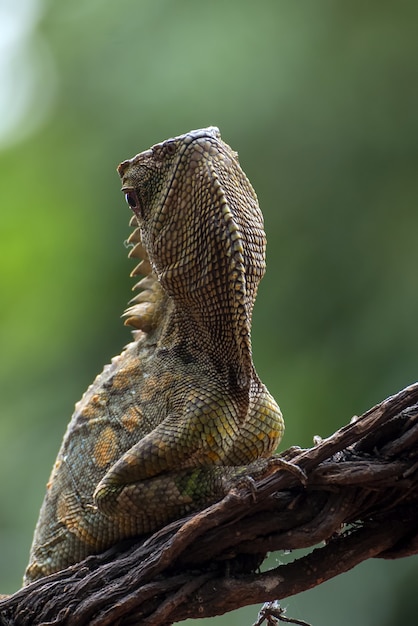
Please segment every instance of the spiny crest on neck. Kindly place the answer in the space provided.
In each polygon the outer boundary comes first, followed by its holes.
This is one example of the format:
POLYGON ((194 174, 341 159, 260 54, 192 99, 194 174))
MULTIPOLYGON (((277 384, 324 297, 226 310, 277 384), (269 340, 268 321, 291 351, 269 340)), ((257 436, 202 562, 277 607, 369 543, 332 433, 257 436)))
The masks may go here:
POLYGON ((129 303, 130 305, 121 316, 125 318, 125 325, 132 327, 134 339, 138 339, 142 332, 149 333, 155 330, 158 326, 160 322, 161 307, 159 306, 164 298, 164 294, 160 284, 156 276, 152 270, 146 251, 141 242, 141 231, 137 221, 137 217, 133 216, 130 221, 130 226, 135 228, 127 240, 127 246, 132 246, 128 255, 129 258, 140 259, 139 263, 132 271, 130 275, 134 277, 141 275, 144 277, 134 285, 133 290, 141 290, 129 303))

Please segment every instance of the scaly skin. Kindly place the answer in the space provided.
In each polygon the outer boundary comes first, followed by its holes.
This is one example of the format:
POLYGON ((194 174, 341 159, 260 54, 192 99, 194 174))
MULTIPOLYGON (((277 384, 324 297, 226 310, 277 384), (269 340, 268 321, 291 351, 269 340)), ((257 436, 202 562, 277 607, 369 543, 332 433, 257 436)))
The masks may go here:
POLYGON ((129 240, 134 246, 129 256, 144 259, 132 274, 146 274, 138 286, 142 290, 126 313, 127 323, 136 328, 133 342, 102 371, 77 405, 55 463, 37 524, 25 583, 64 568, 127 537, 148 533, 189 512, 205 506, 224 496, 234 483, 244 476, 257 474, 282 437, 284 426, 279 408, 255 372, 251 355, 251 316, 258 285, 265 271, 265 234, 255 192, 240 167, 236 154, 221 139, 218 129, 211 127, 170 139, 122 163, 118 169, 126 199, 133 211, 136 228, 129 240))

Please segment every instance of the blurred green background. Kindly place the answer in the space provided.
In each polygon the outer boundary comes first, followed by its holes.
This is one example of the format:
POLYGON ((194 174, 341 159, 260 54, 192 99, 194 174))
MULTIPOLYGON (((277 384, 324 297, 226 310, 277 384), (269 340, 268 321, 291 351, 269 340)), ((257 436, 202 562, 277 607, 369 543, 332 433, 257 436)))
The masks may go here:
MULTIPOLYGON (((325 436, 377 402, 418 378, 417 208, 418 91, 416 78, 418 5, 414 0, 358 2, 255 0, 145 0, 46 2, 31 0, 2 0, 0 7, 0 230, 1 250, 0 592, 12 592, 19 587, 46 482, 74 404, 94 377, 131 337, 118 318, 130 297, 132 265, 124 247, 130 214, 119 190, 116 164, 161 140, 198 127, 218 124, 225 140, 240 153, 240 161, 259 195, 268 237, 268 270, 260 290, 254 317, 253 339, 256 368, 284 410, 287 430, 282 446, 310 445, 314 434, 325 436)), ((284 601, 289 615, 309 620, 315 626, 386 626, 415 622, 418 609, 417 593, 418 559, 395 562, 370 561, 312 591, 284 601)), ((210 622, 218 626, 253 623, 258 607, 250 607, 210 622)), ((282 557, 273 554, 271 565, 282 557)))

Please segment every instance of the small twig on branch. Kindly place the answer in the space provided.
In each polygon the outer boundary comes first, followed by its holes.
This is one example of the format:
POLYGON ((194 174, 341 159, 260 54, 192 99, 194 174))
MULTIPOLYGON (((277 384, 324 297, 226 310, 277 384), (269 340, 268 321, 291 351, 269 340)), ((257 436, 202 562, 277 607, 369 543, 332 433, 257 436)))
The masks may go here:
MULTIPOLYGON (((281 458, 297 467, 296 474, 281 464, 270 474, 256 483, 255 489, 242 488, 233 490, 221 501, 185 519, 174 522, 147 539, 128 541, 24 588, 0 604, 0 624, 19 626, 95 626, 166 625, 185 619, 218 615, 249 604, 279 600, 316 586, 367 559, 375 557, 393 559, 418 553, 418 389, 417 383, 384 401, 308 450, 291 449, 282 454, 281 458), (254 573, 268 551, 315 547, 309 554, 263 573, 254 573)), ((293 623, 278 610, 270 617, 293 623)))
POLYGON ((259 612, 257 621, 255 622, 253 626, 262 626, 265 622, 267 626, 275 626, 280 622, 295 624, 299 626, 312 626, 305 621, 292 618, 285 617, 285 609, 283 609, 277 601, 265 603, 259 612))

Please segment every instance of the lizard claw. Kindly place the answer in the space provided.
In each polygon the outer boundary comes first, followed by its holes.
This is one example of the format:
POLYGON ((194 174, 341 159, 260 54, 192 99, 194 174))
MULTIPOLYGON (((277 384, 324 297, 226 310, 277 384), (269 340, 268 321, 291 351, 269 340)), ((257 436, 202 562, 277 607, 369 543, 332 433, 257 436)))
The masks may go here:
POLYGON ((292 473, 300 482, 305 487, 308 481, 308 477, 305 471, 296 464, 281 457, 271 457, 268 461, 268 469, 273 469, 271 470, 280 469, 292 473))
POLYGON ((234 486, 235 489, 243 488, 247 488, 250 492, 253 502, 256 502, 256 497, 257 489, 256 482, 253 477, 249 475, 241 476, 239 480, 234 486))

